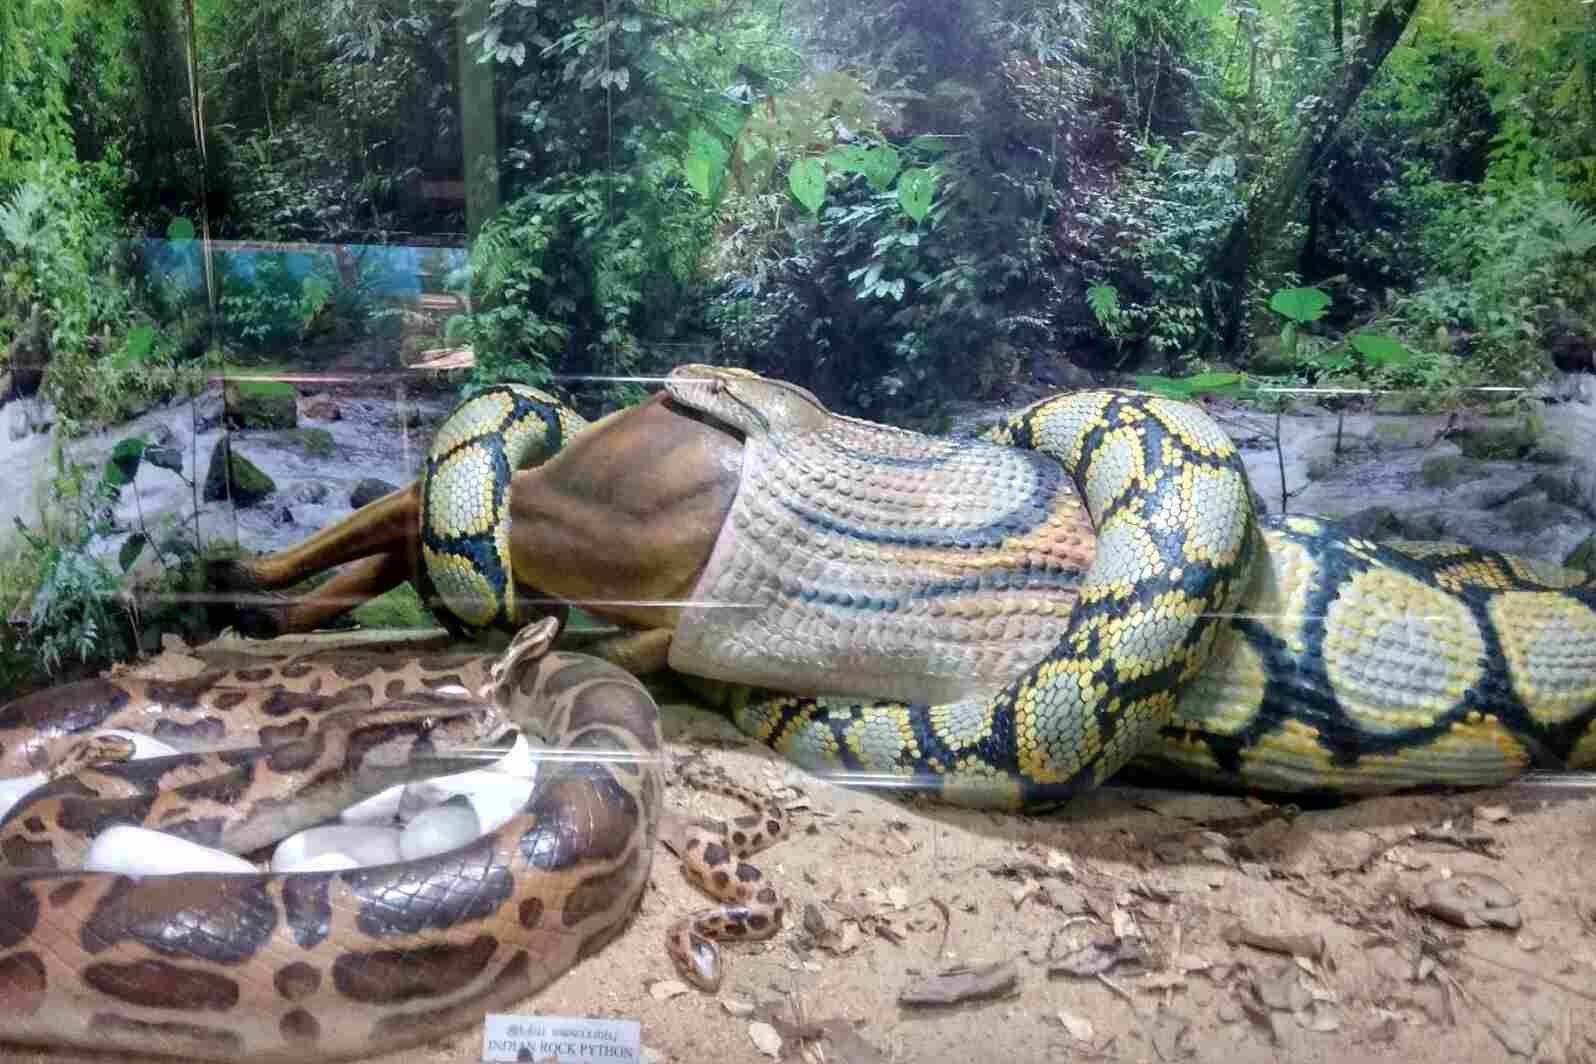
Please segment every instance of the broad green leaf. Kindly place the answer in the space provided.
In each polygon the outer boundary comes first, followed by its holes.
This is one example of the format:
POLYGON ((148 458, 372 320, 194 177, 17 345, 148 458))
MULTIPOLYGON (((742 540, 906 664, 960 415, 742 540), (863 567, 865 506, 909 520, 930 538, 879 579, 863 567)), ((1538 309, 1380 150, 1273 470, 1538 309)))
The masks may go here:
POLYGON ((1369 334, 1356 334, 1349 339, 1350 344, 1374 366, 1397 368, 1409 364, 1416 356, 1414 352, 1404 346, 1400 341, 1388 336, 1369 334))
POLYGON ((1270 302, 1271 309, 1294 322, 1305 323, 1315 321, 1322 317, 1331 300, 1330 296, 1320 289, 1311 287, 1279 290, 1272 295, 1270 302))
POLYGON ((891 145, 867 149, 863 154, 863 161, 859 169, 873 188, 879 192, 885 191, 899 172, 901 165, 897 151, 891 145))
POLYGON ((1095 317, 1101 322, 1116 316, 1120 310, 1117 288, 1110 284, 1094 284, 1087 289, 1087 302, 1095 317))
POLYGON ((1245 374, 1234 372, 1208 372, 1194 375, 1184 380, 1193 395, 1208 394, 1236 395, 1244 389, 1246 381, 1245 374))
POLYGON ((331 284, 325 279, 319 276, 311 275, 304 278, 301 285, 302 300, 305 307, 312 310, 319 309, 332 294, 331 284))
POLYGON ((1187 380, 1159 375, 1138 375, 1133 378, 1136 387, 1140 390, 1179 399, 1190 398, 1193 392, 1187 380))
POLYGON ((133 482, 137 475, 147 443, 140 437, 132 437, 121 441, 114 447, 106 466, 105 481, 117 488, 133 482))
POLYGON ((170 222, 166 233, 167 239, 176 242, 186 242, 195 238, 195 229, 192 221, 183 217, 176 217, 170 222))
POLYGON ((874 147, 867 148, 860 145, 844 145, 834 149, 826 155, 825 161, 835 169, 844 172, 854 172, 862 174, 876 191, 885 191, 899 171, 901 164, 897 151, 890 146, 874 147))
POLYGON ((734 141, 738 138, 747 122, 748 114, 746 108, 731 102, 723 97, 717 97, 706 106, 703 117, 729 140, 734 141))
POLYGON ((921 168, 905 171, 900 178, 898 184, 898 201, 903 210, 916 222, 922 221, 929 211, 934 196, 934 178, 929 170, 921 168))
POLYGON ((795 198, 812 213, 817 212, 825 197, 826 174, 822 162, 816 158, 807 158, 798 161, 790 170, 788 176, 789 186, 795 198))
POLYGON ((139 325, 130 330, 124 341, 124 346, 115 358, 115 362, 123 366, 142 361, 148 356, 153 348, 157 333, 154 328, 148 325, 139 325))
POLYGON ((119 564, 123 573, 128 572, 138 559, 147 543, 147 537, 143 532, 131 534, 119 549, 119 564))
POLYGON ((925 134, 913 138, 909 143, 908 148, 914 151, 935 155, 943 154, 954 147, 954 140, 958 139, 956 135, 937 135, 925 134))
POLYGON ((846 172, 860 172, 864 169, 867 150, 864 146, 855 144, 837 146, 826 154, 826 162, 836 170, 846 172))
POLYGON ((689 151, 683 167, 688 180, 698 194, 707 200, 713 201, 717 199, 722 185, 729 153, 721 140, 703 127, 695 127, 689 135, 689 151))

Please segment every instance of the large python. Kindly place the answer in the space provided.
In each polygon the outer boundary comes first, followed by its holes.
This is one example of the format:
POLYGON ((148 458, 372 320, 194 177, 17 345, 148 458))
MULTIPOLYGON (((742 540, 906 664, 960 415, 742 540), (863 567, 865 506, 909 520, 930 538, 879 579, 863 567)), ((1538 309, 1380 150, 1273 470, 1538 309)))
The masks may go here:
MULTIPOLYGON (((551 747, 526 804, 505 825, 462 847, 429 858, 339 872, 133 876, 58 868, 8 869, 0 877, 0 1041, 236 1061, 297 1061, 352 1058, 429 1041, 524 999, 614 937, 634 912, 650 873, 662 797, 661 739, 656 705, 632 675, 593 657, 546 651, 556 625, 547 621, 527 628, 501 657, 421 660, 390 668, 355 655, 217 672, 170 683, 124 678, 86 681, 32 695, 0 709, 0 764, 12 772, 48 769, 83 735, 105 728, 152 732, 180 745, 233 747, 232 764, 278 770, 315 761, 329 743, 328 715, 345 715, 348 758, 326 768, 342 777, 379 762, 391 772, 418 755, 449 763, 437 740, 527 728, 551 747)), ((219 799, 239 778, 188 795, 204 814, 246 811, 267 822, 281 819, 272 802, 219 799)), ((18 814, 42 837, 51 825, 69 834, 93 829, 95 816, 60 804, 18 814)), ((204 815, 190 818, 179 808, 166 811, 181 833, 211 830, 204 815)), ((136 804, 157 800, 128 772, 136 804)), ((27 850, 30 839, 13 835, 8 860, 27 850)))
MULTIPOLYGON (((738 725, 802 766, 852 785, 932 790, 957 803, 1040 807, 1098 783, 1129 762, 1218 784, 1282 791, 1370 793, 1430 784, 1482 785, 1506 781, 1530 767, 1596 766, 1596 591, 1588 574, 1457 544, 1375 544, 1311 517, 1255 518, 1239 455, 1220 427, 1193 405, 1133 393, 1095 391, 1043 399, 974 440, 937 439, 832 414, 805 390, 736 370, 687 365, 666 380, 669 400, 737 436, 739 477, 680 610, 673 615, 669 662, 681 674, 759 688, 734 708, 738 725)), ((531 582, 559 584, 563 575, 537 558, 536 537, 514 560, 531 582)), ((459 519, 436 506, 424 511, 422 540, 459 519)), ((547 504, 524 507, 520 521, 554 523, 547 504)), ((529 500, 565 499, 527 480, 529 500)), ((638 457, 621 434, 617 462, 638 457)), ((558 483, 573 471, 552 468, 544 479, 558 483)), ((580 439, 605 439, 602 422, 580 439)))

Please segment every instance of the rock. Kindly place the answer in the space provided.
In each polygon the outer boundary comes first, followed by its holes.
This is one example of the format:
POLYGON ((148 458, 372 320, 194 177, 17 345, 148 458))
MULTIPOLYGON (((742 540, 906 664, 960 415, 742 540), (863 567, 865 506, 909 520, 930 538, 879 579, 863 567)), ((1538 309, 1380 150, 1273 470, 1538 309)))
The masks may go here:
POLYGON ((251 506, 276 492, 276 483, 249 460, 231 450, 228 439, 223 437, 213 450, 203 490, 203 498, 207 501, 220 501, 230 496, 237 506, 251 506))
POLYGON ((297 446, 308 458, 332 458, 336 454, 337 448, 335 439, 327 429, 317 427, 295 428, 284 435, 297 446))
POLYGON ((312 504, 319 504, 325 501, 330 492, 327 484, 320 481, 304 481, 295 485, 291 492, 291 498, 297 502, 312 504))
POLYGON ((1554 314, 1554 320, 1547 328, 1543 341, 1556 367, 1566 373, 1596 371, 1596 337, 1579 321, 1569 314, 1554 314))
POLYGON ((364 478, 356 486, 350 494, 350 504, 354 509, 358 509, 396 490, 396 486, 376 478, 364 478))
POLYGON ((1564 560, 1563 565, 1568 568, 1582 570, 1588 572, 1596 572, 1596 534, 1592 534, 1583 541, 1570 552, 1564 560))
POLYGON ((216 429, 222 426, 226 413, 226 404, 220 391, 212 389, 195 398, 193 406, 194 426, 196 433, 202 434, 216 429))
POLYGON ((1444 538, 1447 534, 1444 524, 1438 516, 1433 514, 1407 516, 1398 513, 1389 506, 1371 506, 1341 518, 1338 523, 1355 534, 1371 540, 1432 540, 1444 538))
POLYGON ((1433 488, 1442 488, 1450 486, 1464 479, 1471 479, 1485 475, 1469 459, 1461 455, 1436 455, 1425 459, 1421 466, 1421 475, 1426 485, 1433 488))
POLYGON ((1457 429, 1449 435, 1466 458, 1474 458, 1480 461, 1519 461, 1530 456, 1539 443, 1534 427, 1524 421, 1506 426, 1481 426, 1471 429, 1457 429))
POLYGON ((5 410, 4 417, 7 435, 10 440, 17 441, 26 437, 29 432, 29 424, 25 409, 25 404, 18 402, 9 404, 5 410))
POLYGON ((48 431, 55 422, 56 414, 54 406, 47 401, 34 399, 18 401, 7 405, 5 415, 8 438, 14 441, 23 439, 31 433, 43 433, 48 431))
POLYGON ((50 354, 50 330, 40 306, 36 303, 31 307, 30 316, 10 345, 6 362, 10 367, 16 396, 25 398, 37 394, 42 385, 50 354))
POLYGON ((396 429, 400 431, 412 431, 420 428, 422 421, 421 411, 415 406, 403 406, 384 417, 383 422, 383 427, 396 429))
POLYGON ((1517 531, 1524 532, 1551 527, 1569 522, 1570 514, 1566 508, 1550 500, 1541 492, 1531 496, 1516 499, 1503 507, 1503 513, 1511 527, 1517 531))
POLYGON ((305 417, 317 420, 341 420, 341 410, 334 400, 324 392, 304 398, 300 405, 300 413, 305 417))
POLYGON ((296 427, 298 418, 297 395, 292 386, 280 381, 229 381, 223 390, 227 425, 237 429, 286 429, 296 427))
POLYGON ((280 526, 290 526, 295 523, 293 513, 287 506, 280 508, 274 519, 274 523, 280 526))

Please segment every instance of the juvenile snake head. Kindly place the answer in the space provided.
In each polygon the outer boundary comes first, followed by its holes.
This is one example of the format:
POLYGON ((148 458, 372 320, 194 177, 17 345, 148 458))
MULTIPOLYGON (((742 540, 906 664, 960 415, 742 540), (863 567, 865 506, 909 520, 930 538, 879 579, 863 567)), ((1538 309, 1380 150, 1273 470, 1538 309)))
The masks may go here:
POLYGON ((528 625, 517 632, 507 647, 489 667, 487 678, 477 690, 478 696, 502 708, 508 707, 518 688, 525 671, 543 658, 552 646, 559 629, 559 620, 554 617, 546 617, 528 625))

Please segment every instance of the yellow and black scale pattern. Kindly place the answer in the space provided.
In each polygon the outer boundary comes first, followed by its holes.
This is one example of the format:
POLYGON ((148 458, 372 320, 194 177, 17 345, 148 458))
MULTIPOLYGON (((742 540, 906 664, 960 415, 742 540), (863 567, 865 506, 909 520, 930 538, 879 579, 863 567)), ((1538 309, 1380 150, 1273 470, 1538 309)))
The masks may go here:
MULTIPOLYGON (((1091 507, 1100 550, 1055 649, 991 696, 935 704, 765 693, 735 710, 738 725, 804 767, 854 785, 932 790, 959 804, 1047 805, 1100 782, 1127 763, 1219 784, 1289 792, 1372 793, 1425 785, 1477 786, 1503 782, 1530 768, 1596 768, 1596 577, 1529 559, 1448 543, 1373 543, 1317 518, 1288 516, 1254 520, 1239 457, 1222 431, 1193 407, 1145 396, 1095 391, 1045 400, 988 433, 993 442, 1045 452, 1062 463, 1091 507)), ((538 392, 546 434, 528 462, 545 457, 582 422, 538 392)), ((491 430, 474 412, 448 440, 455 446, 491 430)), ((455 468, 483 470, 507 484, 509 464, 477 457, 455 468)), ((505 585, 460 580, 470 595, 505 585)), ((480 511, 502 514, 503 486, 480 511)))
POLYGON ((525 618, 519 615, 511 560, 509 508, 512 473, 545 462, 588 422, 555 396, 526 384, 504 383, 488 387, 458 405, 437 432, 421 475, 422 600, 442 604, 439 616, 452 629, 463 623, 466 632, 496 627, 514 631, 525 618))
POLYGON ((1528 769, 1557 770, 1596 768, 1596 576, 1457 543, 1373 543, 1313 518, 1289 516, 1262 522, 1267 551, 1242 611, 1223 628, 1212 664, 1186 687, 1170 725, 1142 756, 1146 766, 1220 784, 1286 792, 1373 793, 1436 784, 1479 786, 1503 783, 1528 769))
POLYGON ((1251 495, 1239 452, 1220 427, 1195 406, 1140 393, 1093 391, 1046 399, 988 433, 991 442, 1039 451, 1057 460, 1079 489, 1098 531, 1097 552, 1050 652, 990 696, 933 704, 826 697, 773 697, 752 701, 736 710, 737 725, 805 768, 856 785, 930 790, 957 804, 1036 807, 1061 802, 1106 780, 1153 741, 1171 719, 1179 692, 1207 663, 1218 627, 1235 610, 1259 548, 1251 495))

